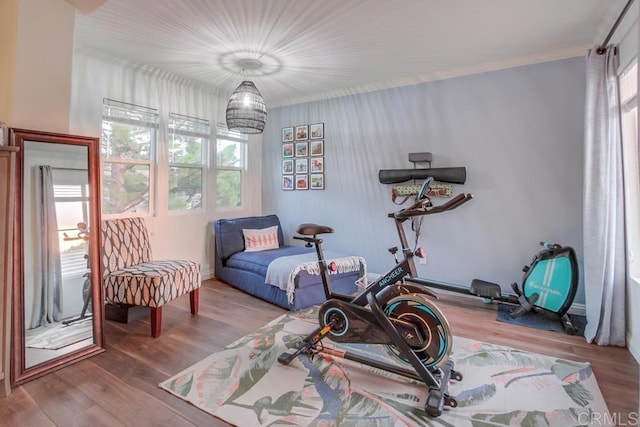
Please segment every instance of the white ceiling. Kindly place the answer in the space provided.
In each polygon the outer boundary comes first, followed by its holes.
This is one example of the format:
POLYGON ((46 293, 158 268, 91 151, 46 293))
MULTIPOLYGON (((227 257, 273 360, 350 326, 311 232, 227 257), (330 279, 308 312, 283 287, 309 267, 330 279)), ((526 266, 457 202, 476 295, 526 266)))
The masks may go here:
MULTIPOLYGON (((268 107, 278 106, 520 65, 583 55, 587 49, 602 42, 628 0, 178 0, 108 0, 91 13, 81 8, 76 20, 76 46, 81 51, 119 59, 132 64, 156 68, 218 88, 228 97, 243 78, 238 59, 258 59, 263 65, 260 69, 250 70, 245 66, 244 77, 254 81, 264 97, 268 107)), ((83 0, 99 4, 103 1, 83 0)))

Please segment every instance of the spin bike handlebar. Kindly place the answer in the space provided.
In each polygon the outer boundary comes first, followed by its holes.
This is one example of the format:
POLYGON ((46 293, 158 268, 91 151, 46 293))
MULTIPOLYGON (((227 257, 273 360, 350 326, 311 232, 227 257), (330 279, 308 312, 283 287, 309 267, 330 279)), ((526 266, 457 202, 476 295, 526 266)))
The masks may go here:
POLYGON ((473 198, 472 194, 468 193, 464 193, 458 195, 452 199, 440 205, 436 206, 431 205, 429 198, 424 198, 417 201, 409 207, 394 213, 389 214, 389 216, 397 220, 401 220, 416 216, 439 213, 455 209, 473 198))

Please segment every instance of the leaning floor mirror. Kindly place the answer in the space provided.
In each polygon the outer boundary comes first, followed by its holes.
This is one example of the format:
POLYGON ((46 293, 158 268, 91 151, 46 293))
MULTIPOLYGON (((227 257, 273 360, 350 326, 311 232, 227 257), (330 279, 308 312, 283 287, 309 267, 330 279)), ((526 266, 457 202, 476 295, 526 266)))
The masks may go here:
POLYGON ((20 148, 16 170, 16 203, 14 235, 13 334, 12 383, 15 386, 103 351, 103 319, 99 231, 100 212, 99 191, 99 138, 74 136, 19 129, 10 129, 9 143, 20 148))

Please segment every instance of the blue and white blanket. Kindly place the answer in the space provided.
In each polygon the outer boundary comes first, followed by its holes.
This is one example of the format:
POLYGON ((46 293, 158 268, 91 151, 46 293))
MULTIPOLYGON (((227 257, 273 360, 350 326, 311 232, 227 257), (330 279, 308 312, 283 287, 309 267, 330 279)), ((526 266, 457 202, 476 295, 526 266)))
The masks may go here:
MULTIPOLYGON (((286 256, 278 258, 270 263, 267 270, 265 282, 278 287, 287 292, 288 302, 293 304, 295 288, 295 277, 300 271, 304 270, 313 275, 320 275, 320 268, 315 251, 305 254, 286 256)), ((346 256, 337 252, 325 249, 324 254, 327 264, 333 262, 337 265, 337 271, 329 271, 329 274, 335 274, 353 272, 363 269, 363 277, 366 277, 366 263, 363 257, 355 256, 346 256)))

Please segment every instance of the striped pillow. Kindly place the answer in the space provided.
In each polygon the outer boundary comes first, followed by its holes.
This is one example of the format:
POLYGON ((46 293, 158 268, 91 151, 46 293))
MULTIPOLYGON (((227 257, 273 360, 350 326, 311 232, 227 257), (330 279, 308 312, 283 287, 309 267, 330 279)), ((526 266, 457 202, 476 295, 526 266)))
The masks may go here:
POLYGON ((262 229, 243 229, 243 233, 245 245, 245 252, 254 252, 279 248, 278 235, 278 225, 262 229))

